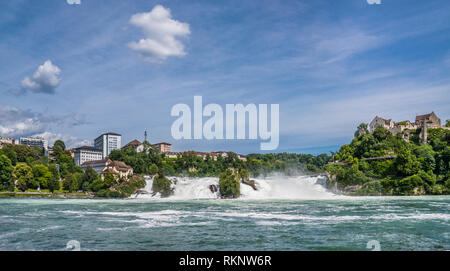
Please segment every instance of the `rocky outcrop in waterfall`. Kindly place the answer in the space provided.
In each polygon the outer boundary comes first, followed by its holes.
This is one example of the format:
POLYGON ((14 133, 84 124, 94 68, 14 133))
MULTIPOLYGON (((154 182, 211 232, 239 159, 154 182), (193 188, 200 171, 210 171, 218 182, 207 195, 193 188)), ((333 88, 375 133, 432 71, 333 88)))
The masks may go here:
POLYGON ((212 194, 213 192, 213 194, 218 192, 218 188, 217 185, 215 185, 213 184, 209 186, 209 188, 211 192, 212 194))

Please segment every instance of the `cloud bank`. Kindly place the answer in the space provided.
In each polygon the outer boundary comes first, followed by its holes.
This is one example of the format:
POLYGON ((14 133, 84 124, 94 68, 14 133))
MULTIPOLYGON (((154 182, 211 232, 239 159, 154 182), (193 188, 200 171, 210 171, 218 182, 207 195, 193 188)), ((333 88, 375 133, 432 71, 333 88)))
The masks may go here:
POLYGON ((140 53, 146 60, 153 62, 161 62, 171 56, 182 56, 186 55, 183 43, 176 38, 185 37, 190 34, 189 24, 180 22, 173 19, 172 20, 171 11, 158 4, 150 12, 134 14, 130 19, 129 23, 141 29, 147 37, 136 42, 129 42, 128 47, 135 51, 140 53))
POLYGON ((29 110, 24 110, 8 105, 0 105, 0 136, 13 137, 28 136, 43 133, 55 126, 60 129, 62 126, 71 127, 82 125, 87 123, 84 116, 76 114, 70 113, 64 115, 58 116, 43 114, 29 110))
POLYGON ((85 145, 90 145, 93 143, 90 141, 85 139, 81 139, 71 135, 56 133, 46 131, 41 133, 33 135, 35 137, 39 137, 43 138, 47 140, 49 144, 49 146, 53 146, 53 145, 56 140, 63 140, 67 148, 72 148, 79 147, 85 145))

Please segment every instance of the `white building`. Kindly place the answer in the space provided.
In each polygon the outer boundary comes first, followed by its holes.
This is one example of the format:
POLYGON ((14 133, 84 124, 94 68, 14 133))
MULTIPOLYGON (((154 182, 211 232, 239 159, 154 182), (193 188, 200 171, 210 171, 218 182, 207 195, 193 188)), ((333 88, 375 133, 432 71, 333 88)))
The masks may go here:
POLYGON ((101 174, 103 179, 105 174, 109 173, 121 178, 126 179, 127 181, 128 177, 129 177, 133 175, 133 168, 123 162, 119 161, 112 161, 109 159, 101 159, 103 160, 85 162, 80 166, 85 170, 89 167, 90 167, 95 170, 98 174, 101 174))
POLYGON ((14 141, 15 140, 11 138, 1 137, 0 138, 0 149, 5 145, 11 145, 15 144, 14 141))
POLYGON ((82 169, 85 170, 89 167, 90 167, 96 171, 98 173, 96 174, 101 174, 103 170, 107 167, 108 164, 112 162, 110 159, 102 159, 100 160, 95 160, 84 162, 81 166, 82 169))
POLYGON ((102 151, 90 146, 81 146, 83 147, 76 148, 74 151, 74 159, 76 166, 80 166, 86 162, 100 160, 102 159, 103 155, 102 151))
POLYGON ((94 140, 94 145, 95 149, 100 150, 102 151, 102 155, 103 155, 101 159, 108 157, 112 150, 116 150, 121 148, 121 135, 116 133, 108 132, 110 133, 107 133, 103 134, 94 140))
POLYGON ((28 138, 20 138, 19 140, 19 144, 31 147, 38 147, 45 150, 46 152, 48 149, 48 141, 42 138, 38 137, 32 137, 28 138))

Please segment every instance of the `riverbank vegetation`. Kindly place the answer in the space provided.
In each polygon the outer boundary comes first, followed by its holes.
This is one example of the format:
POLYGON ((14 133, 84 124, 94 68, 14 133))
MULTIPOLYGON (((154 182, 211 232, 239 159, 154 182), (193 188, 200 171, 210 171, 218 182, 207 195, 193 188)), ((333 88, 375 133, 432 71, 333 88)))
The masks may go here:
POLYGON ((142 175, 137 175, 127 181, 108 173, 103 176, 100 175, 91 168, 87 168, 84 172, 80 167, 76 166, 69 152, 65 148, 64 142, 57 140, 53 147, 54 151, 50 158, 46 156, 42 150, 36 147, 31 147, 19 145, 14 145, 4 146, 0 151, 0 192, 3 192, 0 197, 90 197, 96 196, 105 197, 127 197, 132 194, 135 190, 145 187, 145 181, 142 175))
POLYGON ((54 152, 49 159, 41 149, 18 145, 4 146, 0 151, 0 191, 7 191, 15 193, 34 192, 39 191, 49 193, 81 193, 103 197, 125 197, 146 186, 142 175, 155 175, 153 189, 163 196, 172 194, 171 182, 164 176, 216 177, 220 179, 220 189, 225 197, 236 197, 239 193, 239 183, 245 183, 255 188, 248 177, 264 177, 274 173, 289 175, 324 173, 329 173, 328 187, 338 192, 355 195, 395 195, 450 194, 450 129, 428 129, 428 140, 424 144, 420 139, 420 129, 411 131, 409 141, 405 141, 400 134, 394 136, 386 129, 378 128, 371 134, 365 133, 368 125, 360 125, 351 143, 343 146, 332 157, 326 154, 317 155, 288 153, 248 154, 245 159, 232 152, 214 157, 193 152, 184 152, 173 158, 169 158, 147 142, 144 143, 144 152, 138 152, 132 147, 112 151, 109 157, 112 160, 121 161, 133 167, 135 175, 131 180, 126 181, 110 174, 99 175, 90 167, 84 171, 75 164, 63 141, 57 140, 53 147, 54 152))
POLYGON ((339 162, 324 167, 330 173, 329 188, 355 195, 420 195, 431 194, 435 195, 450 194, 450 130, 439 128, 428 128, 428 139, 426 143, 420 141, 420 128, 411 132, 410 141, 405 141, 400 133, 395 136, 382 127, 377 127, 373 134, 365 134, 357 135, 350 144, 342 146, 333 159, 339 162))
POLYGON ((134 168, 134 173, 150 175, 160 173, 166 176, 212 177, 217 177, 228 168, 246 169, 252 177, 263 177, 275 172, 288 175, 296 175, 300 173, 315 173, 323 171, 323 166, 329 162, 331 157, 327 154, 323 154, 316 156, 309 154, 281 153, 271 154, 253 154, 247 155, 246 161, 241 160, 236 153, 229 152, 222 156, 213 157, 209 154, 203 155, 199 155, 194 152, 187 152, 179 154, 177 158, 167 158, 165 154, 161 154, 152 146, 147 144, 146 151, 138 153, 133 147, 129 147, 119 150, 112 151, 109 159, 122 161, 134 168))
POLYGON ((240 176, 237 172, 233 172, 231 169, 227 169, 222 173, 220 174, 219 181, 220 192, 223 197, 226 198, 238 198, 240 195, 240 176))

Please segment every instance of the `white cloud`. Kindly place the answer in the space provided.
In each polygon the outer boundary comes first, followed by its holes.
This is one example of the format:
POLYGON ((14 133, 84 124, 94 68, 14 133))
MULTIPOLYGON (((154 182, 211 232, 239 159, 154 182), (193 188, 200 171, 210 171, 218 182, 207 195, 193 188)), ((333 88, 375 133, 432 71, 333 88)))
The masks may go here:
POLYGON ((167 9, 160 5, 156 5, 149 13, 138 13, 133 15, 130 20, 129 23, 137 27, 141 28, 147 38, 142 39, 137 42, 131 42, 127 45, 132 49, 138 52, 147 60, 154 62, 160 62, 171 56, 182 56, 186 55, 183 43, 176 38, 180 37, 184 37, 190 34, 189 24, 180 22, 173 19, 172 18, 170 9, 167 9))
POLYGON ((69 5, 74 5, 72 4, 80 5, 81 4, 81 0, 66 0, 69 5))
POLYGON ((0 128, 0 136, 7 136, 12 137, 20 135, 35 133, 41 131, 45 127, 45 123, 40 120, 40 115, 30 111, 24 111, 14 107, 10 106, 0 106, 0 121, 1 119, 0 128))
POLYGON ((50 132, 46 131, 41 133, 33 135, 35 137, 39 137, 43 138, 47 140, 49 144, 49 146, 53 146, 54 142, 57 140, 62 140, 65 144, 67 148, 71 148, 78 147, 85 145, 91 145, 92 143, 91 141, 84 139, 80 139, 74 136, 65 134, 57 134, 50 132))
POLYGON ((376 4, 381 4, 381 0, 367 0, 367 2, 369 5, 376 4))
POLYGON ((59 130, 63 127, 73 127, 85 124, 87 123, 85 117, 82 115, 71 113, 59 116, 38 113, 30 110, 24 110, 8 105, 4 106, 0 105, 0 136, 14 137, 25 136, 41 133, 53 127, 58 127, 59 130))
POLYGON ((21 87, 25 90, 30 90, 37 93, 41 93, 54 94, 56 88, 59 84, 61 80, 59 77, 61 71, 58 66, 53 65, 51 61, 47 60, 43 65, 39 66, 37 70, 34 74, 32 78, 26 77, 21 81, 21 87))

